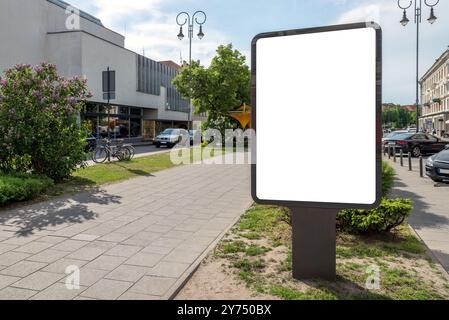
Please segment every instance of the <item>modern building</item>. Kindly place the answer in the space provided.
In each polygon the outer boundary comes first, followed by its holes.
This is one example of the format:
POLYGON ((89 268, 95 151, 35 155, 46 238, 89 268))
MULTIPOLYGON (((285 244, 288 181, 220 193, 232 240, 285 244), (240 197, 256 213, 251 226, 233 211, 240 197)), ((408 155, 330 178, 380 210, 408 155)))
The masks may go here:
POLYGON ((422 116, 420 119, 420 126, 429 130, 435 129, 439 136, 449 132, 449 48, 440 56, 432 66, 424 75, 421 80, 422 116))
POLYGON ((87 13, 75 10, 68 3, 58 0, 0 0, 0 73, 18 63, 37 64, 45 61, 53 63, 57 66, 59 74, 65 77, 86 76, 89 88, 93 94, 81 116, 82 120, 87 122, 93 133, 104 136, 109 131, 115 137, 151 140, 159 132, 168 127, 176 127, 187 128, 190 121, 200 120, 191 113, 192 109, 188 100, 183 99, 172 84, 173 78, 179 73, 180 67, 173 62, 160 63, 125 48, 125 37, 118 33, 105 27, 100 20, 87 13), (108 68, 115 73, 116 86, 115 97, 108 105, 103 94, 103 73, 108 68))

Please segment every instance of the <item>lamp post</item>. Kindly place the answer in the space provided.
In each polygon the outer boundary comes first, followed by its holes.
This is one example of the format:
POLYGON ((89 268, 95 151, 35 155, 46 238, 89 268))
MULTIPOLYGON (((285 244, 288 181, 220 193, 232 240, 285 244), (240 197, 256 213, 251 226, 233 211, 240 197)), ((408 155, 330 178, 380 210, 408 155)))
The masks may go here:
MULTIPOLYGON (((410 22, 407 16, 407 11, 414 3, 414 21, 416 25, 416 119, 417 133, 419 130, 419 106, 420 102, 419 93, 419 29, 420 23, 422 22, 422 18, 423 0, 410 0, 409 4, 405 6, 401 5, 402 0, 398 0, 398 7, 403 10, 403 16, 400 22, 404 27, 410 22)), ((431 24, 435 23, 437 19, 434 13, 434 7, 440 2, 438 0, 433 4, 427 0, 424 0, 424 5, 430 8, 430 15, 427 21, 431 24)))
MULTIPOLYGON (((196 11, 192 16, 186 12, 182 12, 177 15, 176 20, 177 24, 180 26, 180 30, 178 36, 179 41, 184 39, 183 27, 187 24, 188 29, 189 47, 189 66, 191 66, 192 60, 192 42, 194 35, 194 28, 195 22, 199 27, 199 31, 197 35, 200 40, 206 35, 203 32, 203 26, 207 19, 207 15, 202 11, 196 11), (184 17, 184 20, 181 18, 184 17)), ((190 129, 191 118, 191 109, 189 103, 188 118, 188 129, 190 129)))

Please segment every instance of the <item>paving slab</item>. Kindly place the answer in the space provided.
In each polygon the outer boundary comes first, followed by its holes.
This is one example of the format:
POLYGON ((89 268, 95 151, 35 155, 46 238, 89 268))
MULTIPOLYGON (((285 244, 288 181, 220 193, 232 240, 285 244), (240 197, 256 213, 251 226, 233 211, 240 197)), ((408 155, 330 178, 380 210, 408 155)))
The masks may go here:
POLYGON ((51 285, 59 281, 63 276, 63 275, 55 273, 46 272, 38 271, 14 283, 13 286, 17 288, 29 289, 30 290, 41 291, 45 289, 51 285))
POLYGON ((0 271, 0 274, 5 275, 7 275, 19 277, 25 277, 47 266, 47 264, 45 263, 29 261, 21 261, 7 268, 0 271))
POLYGON ((132 286, 132 282, 119 281, 107 279, 102 279, 96 283, 83 292, 81 296, 90 298, 106 300, 113 300, 117 299, 124 293, 132 286))

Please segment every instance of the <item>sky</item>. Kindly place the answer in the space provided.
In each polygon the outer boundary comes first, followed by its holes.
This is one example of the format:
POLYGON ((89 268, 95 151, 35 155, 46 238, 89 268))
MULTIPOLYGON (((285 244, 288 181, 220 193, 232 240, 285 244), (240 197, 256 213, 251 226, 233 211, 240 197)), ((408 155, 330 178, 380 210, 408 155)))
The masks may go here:
MULTIPOLYGON (((99 0, 65 0, 75 6, 101 19, 105 26, 126 36, 125 47, 156 60, 188 60, 188 39, 178 40, 179 27, 176 23, 176 17, 179 12, 185 11, 191 13, 202 9, 208 16, 203 28, 206 36, 201 40, 195 37, 192 51, 193 59, 198 59, 207 66, 215 54, 218 45, 231 43, 247 57, 249 64, 251 39, 257 34, 263 32, 364 21, 375 21, 381 25, 383 32, 383 101, 404 104, 413 104, 415 99, 415 66, 416 26, 413 22, 413 8, 408 9, 408 16, 411 21, 407 27, 402 27, 399 22, 402 17, 402 10, 398 8, 396 0, 217 0, 99 0)), ((420 75, 422 75, 449 46, 449 0, 440 0, 435 9, 435 15, 439 18, 433 26, 426 21, 431 11, 427 6, 423 10, 423 21, 420 26, 420 75)), ((408 4, 411 0, 401 0, 402 5, 408 4)), ((431 5, 439 0, 426 0, 431 5)), ((199 32, 196 27, 195 35, 199 32)))

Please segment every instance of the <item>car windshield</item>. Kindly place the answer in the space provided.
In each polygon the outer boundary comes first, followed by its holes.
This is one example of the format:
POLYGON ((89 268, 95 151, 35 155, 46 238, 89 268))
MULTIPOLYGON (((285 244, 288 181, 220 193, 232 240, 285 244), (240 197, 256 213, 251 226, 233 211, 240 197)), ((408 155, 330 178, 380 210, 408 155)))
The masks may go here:
POLYGON ((385 137, 387 138, 391 138, 401 134, 404 134, 404 132, 393 132, 389 134, 385 137))
POLYGON ((402 134, 398 134, 393 137, 397 140, 406 140, 412 137, 415 134, 405 133, 400 133, 402 134))
POLYGON ((175 130, 171 129, 167 129, 161 134, 167 135, 171 135, 175 133, 175 130))

